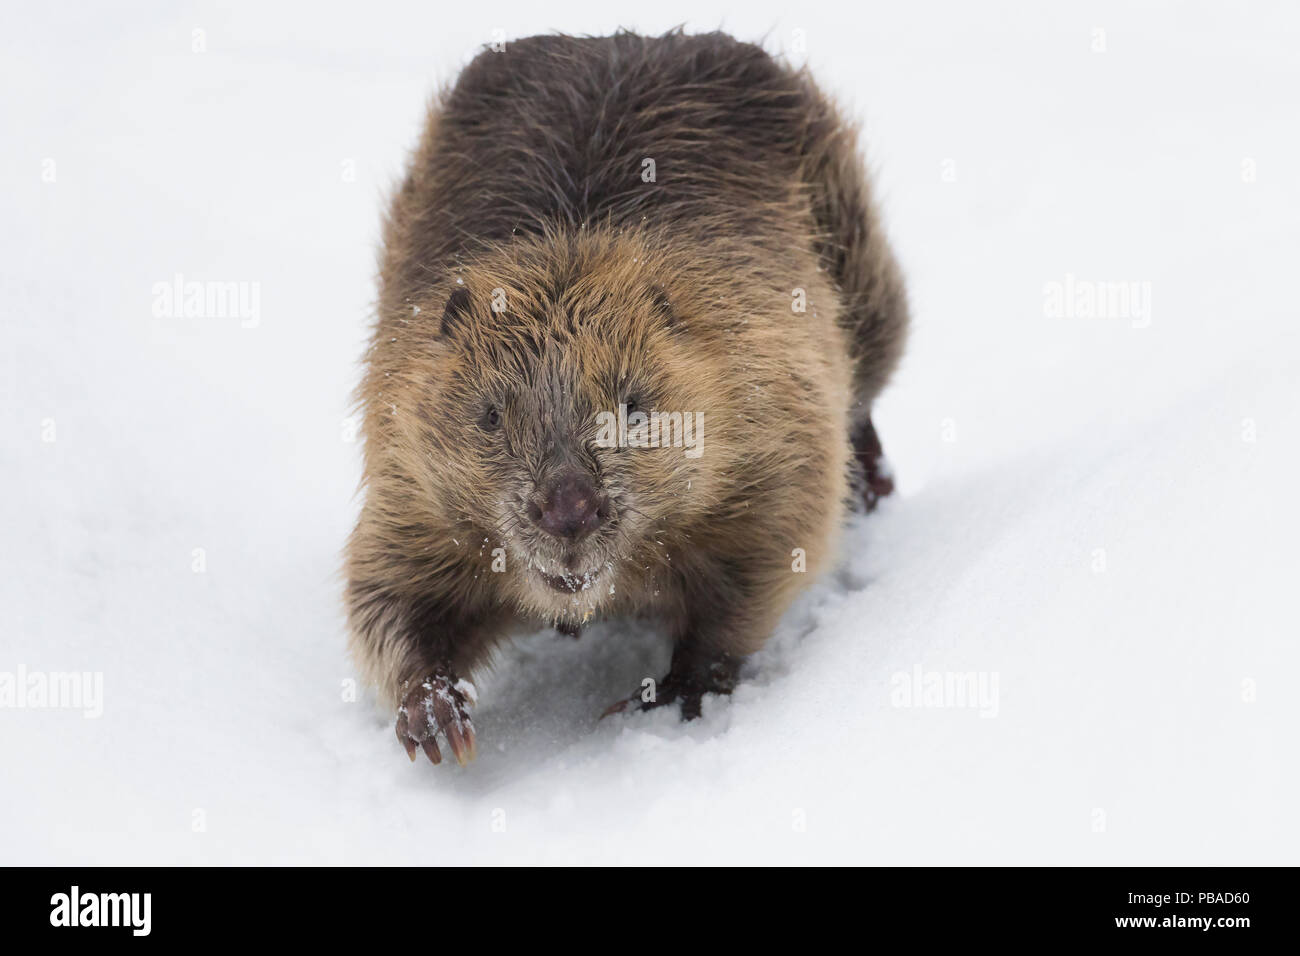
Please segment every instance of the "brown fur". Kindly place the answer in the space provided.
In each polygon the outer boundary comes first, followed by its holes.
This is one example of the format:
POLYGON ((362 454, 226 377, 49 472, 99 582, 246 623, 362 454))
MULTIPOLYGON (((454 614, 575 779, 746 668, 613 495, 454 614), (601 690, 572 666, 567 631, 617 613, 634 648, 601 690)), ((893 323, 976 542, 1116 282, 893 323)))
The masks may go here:
POLYGON ((534 37, 479 56, 431 107, 426 130, 386 222, 377 326, 359 393, 365 433, 365 503, 347 552, 348 598, 353 656, 390 705, 399 702, 407 682, 434 673, 469 677, 516 625, 558 622, 570 630, 593 616, 650 615, 663 619, 675 639, 672 691, 727 689, 737 659, 761 647, 799 588, 833 558, 852 466, 851 436, 870 426, 870 407, 901 354, 907 318, 901 279, 873 210, 852 129, 804 75, 723 34, 660 37, 534 37), (703 454, 691 460, 678 449, 594 448, 594 414, 636 394, 644 408, 704 413, 703 454), (581 468, 608 494, 613 517, 577 548, 548 539, 526 517, 539 487, 561 466, 581 468), (546 585, 537 565, 561 572, 598 571, 591 587, 569 595, 546 585), (807 575, 791 571, 795 548, 807 552, 807 575), (655 160, 657 182, 642 181, 644 158, 655 160), (791 310, 795 288, 806 291, 806 313, 791 310), (497 548, 505 549, 506 571, 491 570, 497 548))

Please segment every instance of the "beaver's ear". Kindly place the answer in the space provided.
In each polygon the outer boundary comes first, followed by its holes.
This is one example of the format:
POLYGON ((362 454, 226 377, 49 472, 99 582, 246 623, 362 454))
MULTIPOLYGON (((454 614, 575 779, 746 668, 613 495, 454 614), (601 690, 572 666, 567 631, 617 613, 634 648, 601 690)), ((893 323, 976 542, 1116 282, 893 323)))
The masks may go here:
POLYGON ((466 322, 470 314, 471 298, 468 290, 462 287, 453 291, 447 302, 440 326, 440 336, 447 337, 454 333, 456 329, 466 322))
POLYGON ((655 312, 669 329, 680 330, 681 326, 678 315, 667 292, 662 286, 655 284, 650 288, 652 304, 655 312))

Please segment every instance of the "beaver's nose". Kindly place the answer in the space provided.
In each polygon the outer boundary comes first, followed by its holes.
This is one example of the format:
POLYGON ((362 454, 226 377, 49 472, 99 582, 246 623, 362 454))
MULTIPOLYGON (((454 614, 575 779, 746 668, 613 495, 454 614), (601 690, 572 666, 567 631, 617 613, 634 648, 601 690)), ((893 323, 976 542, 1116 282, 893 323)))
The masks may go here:
POLYGON ((606 513, 605 497, 586 474, 575 469, 557 476, 545 494, 541 506, 531 502, 528 508, 530 518, 543 530, 558 538, 577 541, 591 533, 603 523, 606 513))

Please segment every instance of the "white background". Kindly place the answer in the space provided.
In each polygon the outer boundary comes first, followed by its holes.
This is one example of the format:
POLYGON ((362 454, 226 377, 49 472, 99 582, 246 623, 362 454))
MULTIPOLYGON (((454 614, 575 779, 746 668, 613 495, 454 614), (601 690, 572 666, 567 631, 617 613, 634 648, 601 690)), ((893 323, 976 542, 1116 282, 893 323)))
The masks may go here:
POLYGON ((424 3, 35 5, 9 11, 0 40, 0 323, 0 670, 102 672, 104 716, 62 710, 0 709, 0 860, 25 863, 480 862, 1280 863, 1297 861, 1297 377, 1299 13, 1289 4, 629 4, 455 4, 424 3), (518 643, 480 683, 479 760, 467 769, 406 762, 386 715, 347 701, 339 553, 356 510, 359 448, 343 436, 370 314, 380 211, 418 134, 426 97, 493 33, 660 31, 682 21, 790 51, 803 29, 807 63, 863 124, 888 226, 908 275, 916 323, 910 351, 876 418, 901 490, 877 515, 851 522, 842 567, 799 600, 732 700, 711 699, 694 725, 663 712, 596 722, 601 709, 667 663, 661 640, 630 625, 605 625, 575 642, 545 631, 518 643), (153 286, 174 277, 260 283, 261 322, 154 317, 153 286), (1043 288, 1066 279, 1150 282, 1151 321, 1049 317, 1043 288), (896 707, 894 675, 916 669, 998 675, 998 710, 896 707))

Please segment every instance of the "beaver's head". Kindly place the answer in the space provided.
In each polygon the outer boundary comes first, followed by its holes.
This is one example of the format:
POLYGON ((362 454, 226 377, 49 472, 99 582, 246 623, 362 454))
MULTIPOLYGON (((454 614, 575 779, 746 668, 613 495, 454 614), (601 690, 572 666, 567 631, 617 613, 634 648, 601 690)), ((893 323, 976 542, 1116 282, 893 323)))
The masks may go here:
POLYGON ((433 360, 420 412, 428 453, 428 478, 442 510, 457 523, 471 525, 483 539, 485 569, 492 549, 503 548, 493 572, 523 611, 573 621, 673 571, 667 540, 689 539, 692 524, 715 503, 710 425, 729 403, 722 366, 725 347, 692 332, 690 311, 700 304, 676 277, 646 261, 645 247, 617 240, 523 240, 464 267, 429 303, 441 311, 433 360))

